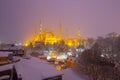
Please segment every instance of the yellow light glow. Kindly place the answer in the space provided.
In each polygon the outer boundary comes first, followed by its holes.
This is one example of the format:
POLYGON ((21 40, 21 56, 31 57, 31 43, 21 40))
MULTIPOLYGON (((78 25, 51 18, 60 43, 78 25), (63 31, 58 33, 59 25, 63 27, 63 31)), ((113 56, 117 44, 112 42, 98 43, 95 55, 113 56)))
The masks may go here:
POLYGON ((28 44, 27 42, 23 45, 27 47, 28 45, 29 47, 29 42, 28 44))
POLYGON ((56 66, 56 69, 59 71, 63 70, 62 69, 62 67, 60 66, 56 66))
POLYGON ((51 53, 50 56, 52 58, 56 58, 56 54, 55 53, 51 53))
POLYGON ((72 42, 70 42, 69 41, 68 46, 73 46, 72 42))
MULTIPOLYGON (((30 46, 28 45, 32 43, 33 47, 37 41, 41 41, 45 43, 43 44, 51 44, 52 45, 56 43, 59 43, 61 40, 60 36, 57 36, 54 34, 55 33, 49 30, 40 30, 42 31, 38 34, 37 34, 33 37, 28 40, 25 44, 25 46, 30 46)), ((76 38, 64 39, 62 37, 62 39, 65 43, 67 45, 71 47, 74 46, 78 45, 82 45, 82 41, 85 45, 87 45, 87 41, 84 40, 84 41, 79 40, 82 38, 79 38, 75 39, 76 38), (80 41, 81 41, 81 42, 80 43, 80 41)), ((77 35, 80 37, 80 33, 77 35)), ((36 32, 35 31, 35 33, 36 33, 36 32)))

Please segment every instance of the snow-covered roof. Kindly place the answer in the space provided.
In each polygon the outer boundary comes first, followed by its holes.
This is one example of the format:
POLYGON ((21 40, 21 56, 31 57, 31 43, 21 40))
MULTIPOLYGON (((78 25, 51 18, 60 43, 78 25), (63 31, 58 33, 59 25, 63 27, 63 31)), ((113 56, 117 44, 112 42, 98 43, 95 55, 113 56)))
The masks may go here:
POLYGON ((42 79, 54 76, 62 75, 62 73, 56 70, 52 65, 47 62, 41 60, 37 58, 31 57, 31 59, 26 60, 28 59, 21 59, 21 61, 15 64, 15 67, 19 77, 20 74, 22 78, 22 80, 42 80, 42 79))
POLYGON ((0 57, 7 56, 13 52, 0 52, 0 57))
POLYGON ((61 71, 57 71, 52 65, 47 62, 40 60, 36 58, 33 58, 29 59, 21 59, 21 61, 13 64, 3 65, 5 66, 0 66, 0 71, 9 70, 7 69, 12 69, 13 65, 15 65, 16 70, 19 77, 20 77, 21 74, 22 80, 42 80, 44 78, 48 77, 55 76, 59 75, 64 74, 62 77, 62 80, 86 80, 84 75, 79 74, 77 73, 73 70, 71 68, 65 69, 61 71))
POLYGON ((0 47, 0 50, 17 50, 21 49, 24 50, 24 47, 22 46, 16 46, 12 47, 10 46, 6 46, 4 47, 0 47))
POLYGON ((0 80, 8 80, 10 76, 8 75, 4 75, 6 76, 0 76, 0 80))
POLYGON ((0 72, 3 71, 7 70, 12 69, 13 65, 14 64, 9 64, 1 66, 0 67, 0 72))

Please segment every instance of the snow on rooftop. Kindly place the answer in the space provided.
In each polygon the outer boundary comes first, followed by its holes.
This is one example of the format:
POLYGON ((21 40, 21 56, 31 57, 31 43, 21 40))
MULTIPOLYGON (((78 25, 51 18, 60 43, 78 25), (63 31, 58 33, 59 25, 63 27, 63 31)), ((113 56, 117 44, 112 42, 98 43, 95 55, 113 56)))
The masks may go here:
POLYGON ((56 70, 52 65, 45 61, 43 61, 37 58, 31 57, 31 59, 26 60, 28 59, 21 59, 21 61, 15 64, 15 67, 19 77, 20 74, 22 78, 22 80, 42 80, 42 79, 55 76, 62 75, 62 73, 56 70))
POLYGON ((7 45, 3 47, 0 47, 0 49, 5 50, 13 50, 24 49, 24 47, 19 45, 20 46, 15 46, 7 45))
POLYGON ((12 69, 13 65, 14 64, 9 64, 1 66, 0 67, 0 72, 3 71, 7 70, 12 69))
POLYGON ((13 52, 0 52, 0 57, 7 56, 13 52))
POLYGON ((9 70, 7 69, 12 69, 13 65, 15 65, 16 70, 19 77, 22 77, 22 80, 42 80, 42 79, 55 76, 62 75, 62 80, 86 80, 84 76, 75 72, 75 71, 70 68, 62 70, 63 71, 58 71, 49 63, 45 61, 43 61, 37 58, 31 57, 31 59, 21 59, 21 61, 16 63, 4 65, 5 66, 0 66, 0 71, 9 70))
POLYGON ((8 75, 4 75, 6 76, 2 76, 1 75, 0 80, 8 80, 10 76, 8 75))
POLYGON ((42 79, 55 76, 62 75, 62 80, 87 80, 84 78, 86 77, 82 75, 77 73, 72 69, 71 68, 65 69, 61 71, 57 71, 53 65, 52 65, 48 62, 41 60, 38 58, 32 57, 29 59, 21 59, 21 61, 16 63, 15 62, 15 66, 18 76, 20 77, 21 75, 22 79, 23 80, 42 80, 42 79))

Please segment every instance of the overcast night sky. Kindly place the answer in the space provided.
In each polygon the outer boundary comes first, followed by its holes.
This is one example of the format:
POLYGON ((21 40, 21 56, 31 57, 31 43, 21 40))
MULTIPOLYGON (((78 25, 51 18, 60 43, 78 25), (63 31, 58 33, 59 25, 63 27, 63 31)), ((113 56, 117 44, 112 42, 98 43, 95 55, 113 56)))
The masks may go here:
POLYGON ((63 33, 64 37, 66 37, 67 33, 69 33, 69 37, 77 37, 77 31, 80 26, 82 37, 93 37, 102 36, 106 34, 111 32, 115 32, 120 33, 120 0, 0 0, 0 41, 5 42, 13 42, 11 43, 20 42, 24 42, 29 38, 33 36, 34 29, 34 25, 37 25, 38 29, 39 27, 40 20, 42 21, 43 29, 48 29, 53 30, 57 35, 58 31, 60 21, 62 23, 63 33))

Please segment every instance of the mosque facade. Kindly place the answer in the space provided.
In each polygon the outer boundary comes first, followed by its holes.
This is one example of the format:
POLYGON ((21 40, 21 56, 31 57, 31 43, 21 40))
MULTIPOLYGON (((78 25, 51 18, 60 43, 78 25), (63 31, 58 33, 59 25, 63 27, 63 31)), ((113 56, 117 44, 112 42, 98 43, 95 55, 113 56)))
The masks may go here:
POLYGON ((34 26, 34 37, 33 38, 28 40, 28 41, 25 42, 25 46, 29 46, 30 44, 35 45, 36 42, 44 42, 44 44, 49 44, 54 45, 52 44, 58 43, 62 41, 64 41, 65 44, 71 47, 74 46, 84 45, 85 47, 87 44, 87 40, 82 38, 81 37, 80 29, 78 29, 77 38, 70 38, 64 39, 62 36, 62 24, 59 25, 59 36, 56 35, 53 31, 49 30, 43 30, 42 27, 42 23, 40 23, 39 30, 39 31, 37 34, 36 26, 34 26))

